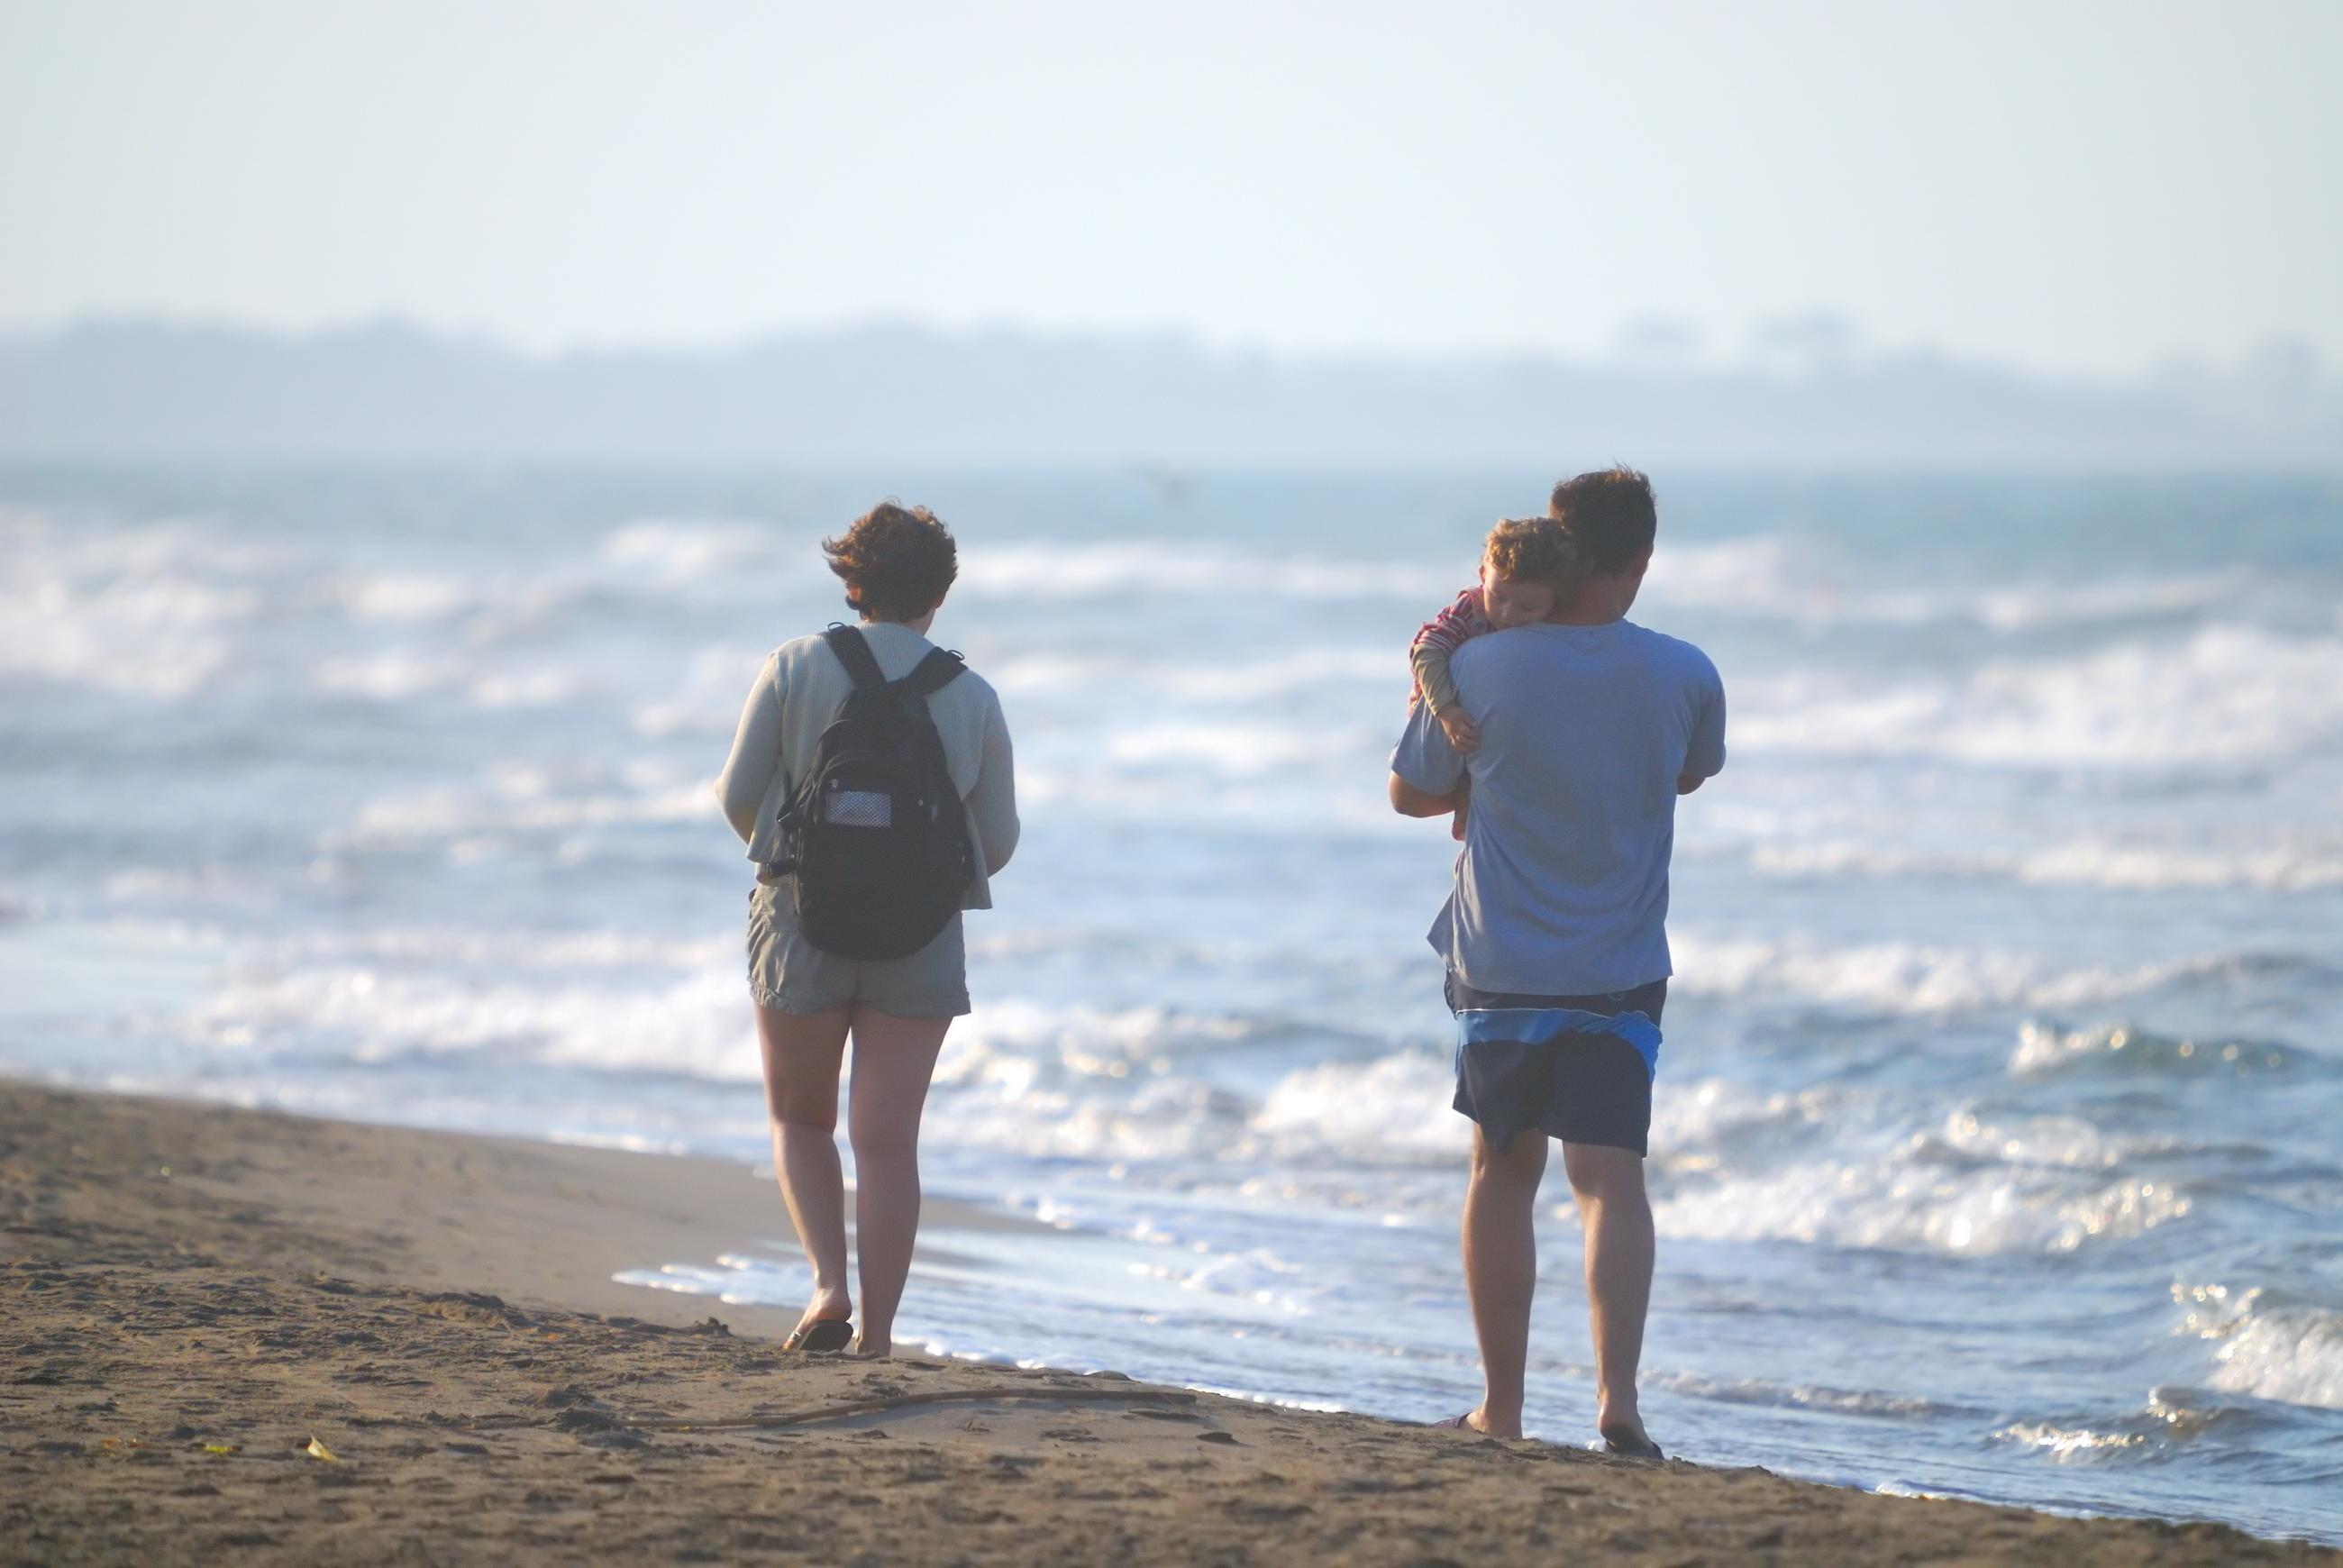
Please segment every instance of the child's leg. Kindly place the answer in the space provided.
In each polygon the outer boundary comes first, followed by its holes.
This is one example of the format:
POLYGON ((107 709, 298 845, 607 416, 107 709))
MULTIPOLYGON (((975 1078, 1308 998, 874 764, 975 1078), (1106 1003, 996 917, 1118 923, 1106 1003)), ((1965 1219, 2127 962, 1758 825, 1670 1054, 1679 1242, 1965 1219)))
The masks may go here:
POLYGON ((1452 838, 1460 842, 1466 837, 1466 824, 1469 803, 1470 782, 1469 778, 1460 782, 1451 797, 1454 803, 1454 810, 1452 824, 1452 838))

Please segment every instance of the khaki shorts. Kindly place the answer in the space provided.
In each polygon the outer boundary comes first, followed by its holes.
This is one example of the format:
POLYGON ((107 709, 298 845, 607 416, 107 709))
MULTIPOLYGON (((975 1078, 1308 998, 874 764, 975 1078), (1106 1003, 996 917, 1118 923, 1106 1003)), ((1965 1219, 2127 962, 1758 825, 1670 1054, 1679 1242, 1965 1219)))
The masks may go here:
POLYGON ((750 896, 747 932, 749 986, 758 1004, 800 1016, 858 1002, 904 1018, 952 1018, 971 1011, 966 983, 962 915, 956 912, 946 929, 923 949, 903 959, 874 962, 852 960, 822 951, 807 941, 798 928, 789 882, 759 882, 750 896))

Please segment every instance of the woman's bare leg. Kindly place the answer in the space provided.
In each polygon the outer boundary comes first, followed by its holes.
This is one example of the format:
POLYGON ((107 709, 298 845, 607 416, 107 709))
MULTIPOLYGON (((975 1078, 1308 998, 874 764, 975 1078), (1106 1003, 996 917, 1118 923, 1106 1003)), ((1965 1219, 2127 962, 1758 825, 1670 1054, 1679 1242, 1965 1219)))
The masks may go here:
POLYGON ((840 1070, 850 1011, 845 1006, 799 1016, 758 1004, 756 1010, 775 1160, 781 1195, 814 1272, 814 1290, 798 1326, 850 1315, 841 1168, 835 1136, 840 1070))
POLYGON ((917 1148, 921 1116, 937 1056, 951 1020, 901 1017, 859 1005, 853 1014, 854 1068, 850 1092, 849 1130, 856 1163, 856 1245, 863 1311, 858 1347, 867 1355, 890 1355, 893 1323, 913 1252, 921 1201, 917 1148))

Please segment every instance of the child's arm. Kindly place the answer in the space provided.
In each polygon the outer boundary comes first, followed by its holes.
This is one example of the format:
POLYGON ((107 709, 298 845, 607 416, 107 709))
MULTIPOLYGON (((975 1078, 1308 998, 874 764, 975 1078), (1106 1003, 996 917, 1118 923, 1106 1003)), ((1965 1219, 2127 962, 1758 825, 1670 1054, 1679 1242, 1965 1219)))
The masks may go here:
POLYGON ((1480 739, 1476 725, 1463 706, 1449 668, 1453 648, 1438 638, 1422 638, 1410 651, 1411 665, 1418 685, 1452 746, 1462 754, 1476 750, 1480 739))

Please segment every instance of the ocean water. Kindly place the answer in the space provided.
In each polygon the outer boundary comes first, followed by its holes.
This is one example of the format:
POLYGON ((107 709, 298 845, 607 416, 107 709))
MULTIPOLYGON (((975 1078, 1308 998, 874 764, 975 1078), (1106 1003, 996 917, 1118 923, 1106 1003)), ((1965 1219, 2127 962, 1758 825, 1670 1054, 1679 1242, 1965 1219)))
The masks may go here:
MULTIPOLYGON (((977 1010, 947 1042, 927 1124, 930 1190, 1042 1223, 930 1236, 900 1327, 942 1353, 1074 1365, 1421 1420, 1466 1408, 1478 1381, 1454 1251, 1465 1130, 1448 1108, 1449 1029, 1423 930, 1443 897, 1452 844, 1383 803, 1412 629, 1464 583, 1489 520, 1539 507, 1549 475, 421 473, 0 469, 0 1070, 363 1118, 765 1159, 740 937, 750 874, 707 789, 763 652, 842 613, 815 541, 889 490, 936 506, 961 535, 964 573, 937 630, 1000 688, 1017 739, 1026 839, 970 938, 977 1010)), ((2343 487, 2328 481, 1661 477, 1662 546, 1637 618, 1708 648, 1731 693, 1731 764, 1679 813, 1673 984, 1651 1166, 1663 1245, 1645 1371, 1649 1422, 1674 1452, 1869 1487, 2343 1534, 2343 487)), ((1529 1424, 1558 1442, 1592 1439, 1592 1388, 1575 1221, 1557 1177, 1544 1230, 1529 1424)), ((776 1200, 770 1226, 720 1260, 646 1257, 630 1278, 650 1287, 792 1303, 807 1286, 776 1200)))

